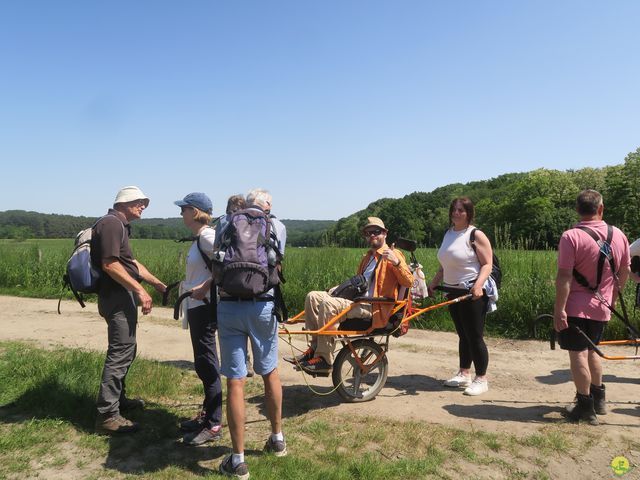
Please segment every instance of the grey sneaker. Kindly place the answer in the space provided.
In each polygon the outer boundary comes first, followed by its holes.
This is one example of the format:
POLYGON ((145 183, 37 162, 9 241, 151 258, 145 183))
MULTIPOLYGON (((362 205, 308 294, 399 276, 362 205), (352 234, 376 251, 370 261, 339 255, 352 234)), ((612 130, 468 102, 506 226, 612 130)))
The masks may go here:
POLYGON ((218 469, 221 474, 228 476, 237 478, 243 480, 249 479, 250 475, 248 469, 248 465, 244 462, 241 463, 234 467, 233 468, 232 461, 232 455, 228 455, 220 464, 218 469))
POLYGON ((205 412, 204 410, 197 414, 194 418, 180 422, 180 429, 186 432, 195 432, 200 431, 204 426, 204 422, 205 412))
POLYGON ((208 428, 203 428, 199 431, 187 433, 183 438, 183 443, 187 445, 194 446, 202 445, 209 442, 214 442, 220 440, 222 437, 222 428, 219 424, 210 429, 208 428))
POLYGON ((273 440, 272 436, 270 436, 265 445, 263 450, 268 453, 272 453, 278 457, 282 457, 287 455, 287 450, 286 443, 283 439, 282 441, 273 440))
POLYGON ((139 424, 131 421, 123 417, 119 414, 109 415, 98 414, 95 424, 95 431, 99 434, 104 434, 131 433, 139 430, 139 424))

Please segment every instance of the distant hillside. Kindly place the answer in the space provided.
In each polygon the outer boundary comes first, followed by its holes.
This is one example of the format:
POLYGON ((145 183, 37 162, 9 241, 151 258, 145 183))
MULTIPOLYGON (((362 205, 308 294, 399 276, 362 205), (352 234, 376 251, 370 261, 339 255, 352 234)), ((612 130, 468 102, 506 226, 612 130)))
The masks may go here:
POLYGON ((287 244, 294 247, 303 246, 321 246, 326 244, 326 232, 338 222, 331 220, 285 220, 283 222, 287 229, 287 244))
MULTIPOLYGON (((29 238, 72 238, 81 230, 90 226, 96 221, 97 217, 91 217, 49 214, 20 210, 0 211, 0 238, 24 239, 29 238)), ((177 239, 189 236, 190 232, 185 228, 181 218, 143 218, 132 223, 132 237, 137 238, 170 239, 177 239)), ((323 234, 336 223, 335 221, 317 220, 282 220, 287 228, 287 244, 293 246, 316 246, 321 244, 324 239, 323 234)))
POLYGON ((575 200, 578 193, 585 188, 596 189, 604 195, 605 221, 622 228, 631 241, 640 236, 640 148, 625 157, 624 164, 596 169, 592 168, 564 171, 540 169, 524 173, 510 173, 489 180, 452 184, 438 188, 429 193, 415 192, 399 199, 383 198, 372 203, 364 209, 339 220, 326 234, 327 244, 343 246, 364 246, 359 229, 370 215, 381 217, 389 229, 389 240, 399 237, 414 239, 424 246, 435 246, 439 244, 448 225, 448 208, 452 199, 461 196, 469 196, 476 205, 476 225, 483 230, 498 247, 550 248, 556 246, 562 232, 577 221, 575 210, 575 200))

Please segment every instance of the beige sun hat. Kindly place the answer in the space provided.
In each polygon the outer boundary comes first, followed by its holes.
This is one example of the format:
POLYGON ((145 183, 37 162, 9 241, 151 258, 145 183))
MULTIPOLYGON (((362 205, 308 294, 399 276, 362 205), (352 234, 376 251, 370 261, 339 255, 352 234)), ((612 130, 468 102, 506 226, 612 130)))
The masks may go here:
POLYGON ((376 217, 368 217, 367 220, 367 224, 362 227, 361 231, 364 232, 367 228, 372 227, 377 227, 383 229, 385 232, 388 231, 385 226, 383 222, 380 218, 376 217))
POLYGON ((119 190, 114 201, 114 205, 120 203, 125 203, 134 201, 139 200, 145 200, 145 207, 147 207, 149 203, 149 198, 136 186, 126 186, 119 190))

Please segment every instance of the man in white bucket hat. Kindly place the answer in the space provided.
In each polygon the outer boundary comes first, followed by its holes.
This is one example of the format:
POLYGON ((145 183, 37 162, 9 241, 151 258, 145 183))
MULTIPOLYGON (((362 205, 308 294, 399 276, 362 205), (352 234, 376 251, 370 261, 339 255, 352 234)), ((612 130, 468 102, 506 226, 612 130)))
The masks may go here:
POLYGON ((140 218, 142 213, 149 203, 149 199, 137 186, 126 186, 117 193, 113 206, 106 215, 97 221, 92 231, 91 248, 92 263, 102 270, 98 296, 98 309, 101 316, 106 320, 108 328, 108 348, 97 400, 98 415, 95 426, 97 432, 107 434, 132 432, 138 430, 138 425, 121 416, 120 412, 128 409, 144 407, 144 401, 137 399, 128 399, 125 394, 125 377, 136 355, 137 301, 141 306, 143 315, 150 313, 152 306, 152 299, 140 282, 145 281, 161 292, 166 291, 166 285, 149 272, 146 267, 134 258, 129 244, 130 222, 140 218))

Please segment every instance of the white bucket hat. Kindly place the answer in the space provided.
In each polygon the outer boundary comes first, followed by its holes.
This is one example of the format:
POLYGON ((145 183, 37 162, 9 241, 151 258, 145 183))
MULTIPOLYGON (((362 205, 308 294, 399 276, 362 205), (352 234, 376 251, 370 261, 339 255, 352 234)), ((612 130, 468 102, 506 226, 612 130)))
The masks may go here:
POLYGON ((114 201, 114 205, 120 203, 125 203, 134 201, 139 200, 145 200, 145 207, 147 207, 149 203, 149 199, 138 187, 134 186, 126 186, 119 190, 114 201))

